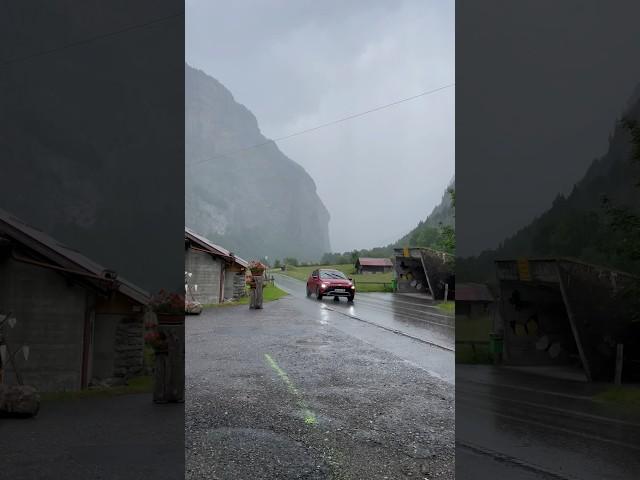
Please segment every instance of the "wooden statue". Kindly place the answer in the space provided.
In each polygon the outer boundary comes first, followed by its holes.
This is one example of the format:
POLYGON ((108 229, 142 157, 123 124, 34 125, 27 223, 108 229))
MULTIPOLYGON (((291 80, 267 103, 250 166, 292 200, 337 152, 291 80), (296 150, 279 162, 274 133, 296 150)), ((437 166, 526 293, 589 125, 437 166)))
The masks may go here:
POLYGON ((250 309, 263 309, 263 297, 264 277, 261 275, 253 275, 252 278, 252 285, 250 293, 250 309))
POLYGON ((250 274, 248 282, 250 289, 250 309, 263 309, 263 304, 264 275, 266 268, 260 261, 252 261, 249 266, 250 274))

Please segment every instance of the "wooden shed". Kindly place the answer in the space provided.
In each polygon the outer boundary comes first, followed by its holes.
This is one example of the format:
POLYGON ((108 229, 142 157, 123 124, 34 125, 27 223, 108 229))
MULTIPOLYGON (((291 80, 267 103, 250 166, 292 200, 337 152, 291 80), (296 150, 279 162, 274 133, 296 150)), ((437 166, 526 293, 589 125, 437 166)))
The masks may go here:
POLYGON ((355 264, 355 268, 358 274, 366 274, 385 273, 390 272, 393 268, 393 264, 389 258, 371 258, 361 257, 357 259, 355 264))
POLYGON ((74 390, 87 387, 92 379, 127 378, 142 374, 143 369, 143 324, 149 299, 148 293, 118 276, 117 272, 104 268, 75 250, 60 243, 48 235, 0 209, 0 342, 3 346, 2 382, 7 384, 24 383, 43 391, 74 390), (21 350, 22 346, 28 346, 28 354, 12 354, 21 350))
POLYGON ((248 266, 248 262, 189 228, 185 227, 185 271, 191 274, 189 281, 190 293, 196 301, 204 305, 217 304, 229 300, 238 299, 245 294, 245 273, 248 266))

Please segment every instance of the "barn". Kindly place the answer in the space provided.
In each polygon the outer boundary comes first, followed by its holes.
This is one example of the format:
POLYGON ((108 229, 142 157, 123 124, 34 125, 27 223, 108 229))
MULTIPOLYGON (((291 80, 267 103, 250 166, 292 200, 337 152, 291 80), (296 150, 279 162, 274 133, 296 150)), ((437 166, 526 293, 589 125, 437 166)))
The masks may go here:
POLYGON ((218 304, 228 300, 235 300, 245 295, 245 273, 248 266, 248 262, 189 228, 185 227, 185 271, 192 275, 189 279, 189 295, 196 301, 203 305, 218 304))
POLYGON ((29 225, 7 212, 0 210, 0 346, 2 350, 0 374, 2 383, 31 385, 41 391, 75 390, 87 387, 92 379, 130 378, 143 372, 143 326, 149 300, 148 293, 118 276, 115 271, 106 269, 75 250, 60 243, 45 233, 29 225))
POLYGON ((470 318, 477 319, 488 318, 493 318, 495 310, 494 309, 495 301, 494 297, 489 288, 486 284, 472 283, 458 283, 456 286, 455 310, 456 318, 470 318))
POLYGON ((359 257, 356 262, 355 267, 358 274, 364 274, 385 273, 390 272, 393 268, 393 264, 390 259, 386 258, 373 258, 359 257))

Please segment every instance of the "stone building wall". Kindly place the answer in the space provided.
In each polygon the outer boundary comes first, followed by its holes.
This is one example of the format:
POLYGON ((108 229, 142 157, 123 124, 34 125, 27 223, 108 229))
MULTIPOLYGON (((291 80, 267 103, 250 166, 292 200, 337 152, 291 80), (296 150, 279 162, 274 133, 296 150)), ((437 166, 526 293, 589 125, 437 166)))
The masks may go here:
POLYGON ((116 329, 114 351, 115 353, 113 377, 120 377, 129 378, 141 375, 143 372, 143 357, 144 353, 143 334, 143 325, 142 318, 130 317, 121 319, 116 329))

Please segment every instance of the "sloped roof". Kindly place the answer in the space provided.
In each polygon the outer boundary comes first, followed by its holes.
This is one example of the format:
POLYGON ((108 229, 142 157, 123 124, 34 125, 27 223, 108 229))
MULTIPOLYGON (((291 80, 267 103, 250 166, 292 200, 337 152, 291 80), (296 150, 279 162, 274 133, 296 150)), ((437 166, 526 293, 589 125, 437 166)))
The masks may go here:
MULTIPOLYGON (((90 259, 75 249, 61 243, 47 234, 5 211, 0 208, 0 232, 18 242, 23 244, 44 257, 53 264, 79 274, 88 274, 108 282, 112 281, 110 275, 113 271, 106 268, 90 259)), ((118 275, 117 280, 117 290, 124 295, 142 304, 148 304, 150 297, 149 293, 118 275)))
POLYGON ((211 254, 222 257, 227 260, 234 262, 248 269, 248 262, 240 257, 236 256, 230 251, 212 242, 207 238, 199 234, 185 225, 185 238, 199 245, 203 249, 209 251, 211 254))
POLYGON ((466 301, 489 302, 493 302, 494 298, 487 285, 476 283, 456 283, 455 294, 456 301, 466 301))
POLYGON ((357 260, 361 266, 373 266, 392 267, 393 265, 390 259, 386 258, 372 258, 362 257, 357 260))

